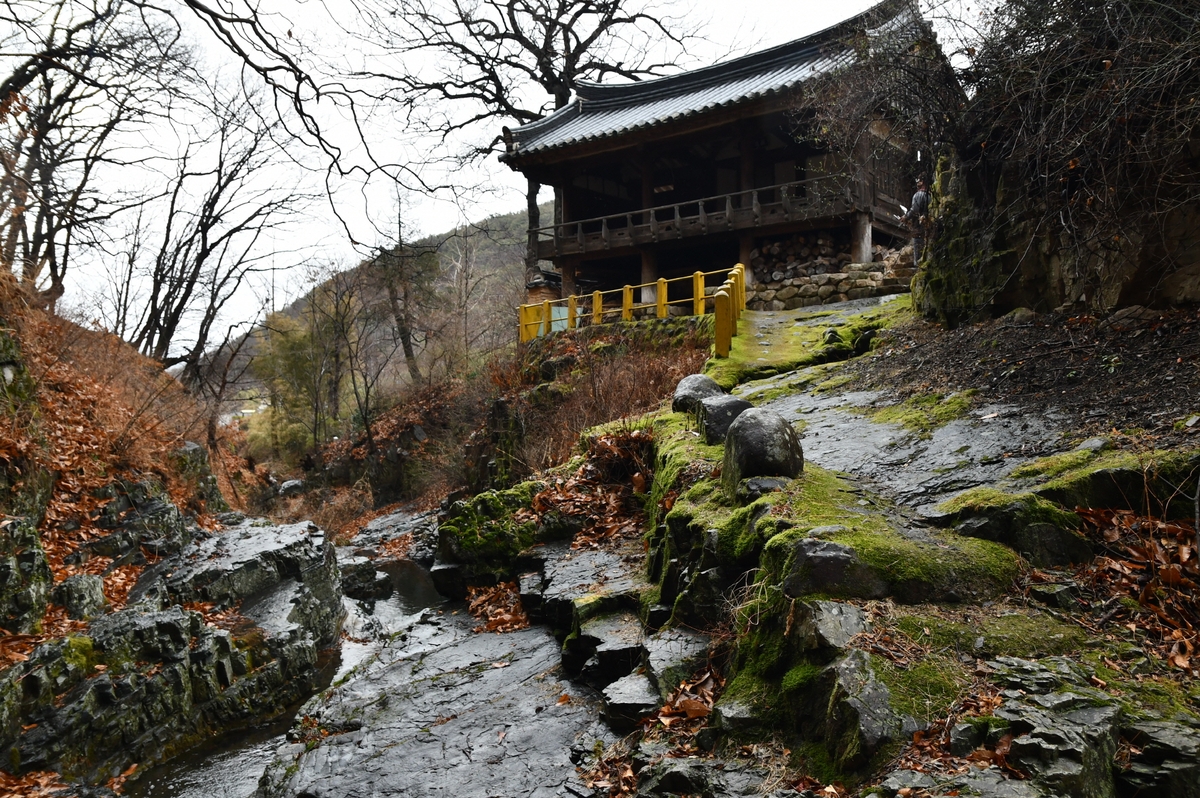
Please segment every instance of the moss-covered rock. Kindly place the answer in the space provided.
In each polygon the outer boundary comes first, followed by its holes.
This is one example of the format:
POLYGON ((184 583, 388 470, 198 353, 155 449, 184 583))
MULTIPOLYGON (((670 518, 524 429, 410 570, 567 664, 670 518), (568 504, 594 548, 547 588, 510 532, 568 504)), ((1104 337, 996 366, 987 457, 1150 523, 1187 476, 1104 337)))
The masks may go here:
POLYGON ((519 520, 516 516, 520 510, 529 508, 534 494, 544 486, 541 482, 526 482, 509 489, 489 491, 452 503, 439 527, 438 554, 444 562, 461 564, 466 567, 468 578, 509 573, 514 569, 517 555, 535 543, 567 535, 572 527, 568 524, 555 522, 543 527, 533 520, 519 520))
POLYGON ((898 404, 875 408, 858 408, 857 410, 877 422, 898 424, 916 432, 922 437, 929 438, 934 430, 964 416, 971 407, 976 390, 971 389, 948 394, 927 394, 912 396, 898 404))
POLYGON ((52 584, 52 576, 36 525, 31 519, 24 517, 10 517, 0 521, 0 627, 11 633, 27 634, 38 631, 49 600, 52 584))

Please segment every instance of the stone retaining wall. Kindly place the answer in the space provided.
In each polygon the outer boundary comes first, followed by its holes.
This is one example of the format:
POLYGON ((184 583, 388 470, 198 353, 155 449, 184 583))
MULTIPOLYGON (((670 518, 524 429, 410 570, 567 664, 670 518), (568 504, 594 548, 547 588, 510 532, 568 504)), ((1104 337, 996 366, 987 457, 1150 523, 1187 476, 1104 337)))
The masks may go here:
POLYGON ((911 246, 893 250, 876 244, 871 263, 855 263, 851 261, 849 242, 838 242, 829 233, 810 233, 796 235, 777 241, 762 242, 750 255, 746 305, 752 310, 785 310, 862 298, 907 292, 914 272, 911 246))

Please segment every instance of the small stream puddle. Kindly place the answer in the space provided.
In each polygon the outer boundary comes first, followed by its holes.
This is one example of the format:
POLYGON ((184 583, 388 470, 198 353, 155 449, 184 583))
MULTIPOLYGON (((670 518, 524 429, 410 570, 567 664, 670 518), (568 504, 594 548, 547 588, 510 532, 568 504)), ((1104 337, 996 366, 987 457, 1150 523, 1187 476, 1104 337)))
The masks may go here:
MULTIPOLYGON (((231 734, 146 772, 126 787, 125 794, 131 798, 251 798, 265 769, 294 721, 290 713, 275 723, 231 734)), ((344 637, 339 651, 331 652, 323 667, 321 690, 362 662, 393 634, 403 629, 423 610, 444 604, 447 600, 437 592, 427 571, 411 561, 403 560, 380 564, 379 569, 389 575, 394 590, 390 597, 374 601, 344 600, 347 613, 343 626, 344 637)))

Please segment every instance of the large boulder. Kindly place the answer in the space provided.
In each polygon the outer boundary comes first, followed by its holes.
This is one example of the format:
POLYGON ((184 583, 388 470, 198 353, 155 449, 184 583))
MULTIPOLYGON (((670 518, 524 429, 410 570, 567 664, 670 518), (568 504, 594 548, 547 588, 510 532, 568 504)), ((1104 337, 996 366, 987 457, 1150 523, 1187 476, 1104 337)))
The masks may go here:
POLYGON ((685 377, 678 382, 672 401, 672 410, 678 412, 696 412, 701 401, 706 398, 724 395, 726 391, 711 378, 705 375, 693 374, 685 377))
POLYGON ((734 419, 726 434, 725 453, 722 468, 722 481, 731 495, 735 494, 739 482, 752 477, 797 477, 802 473, 804 463, 802 446, 794 429, 781 415, 768 410, 752 408, 744 411, 734 419))
POLYGON ((741 414, 753 408, 752 404, 743 399, 729 395, 722 395, 704 398, 700 401, 697 415, 702 438, 707 445, 716 445, 724 441, 731 425, 741 414))

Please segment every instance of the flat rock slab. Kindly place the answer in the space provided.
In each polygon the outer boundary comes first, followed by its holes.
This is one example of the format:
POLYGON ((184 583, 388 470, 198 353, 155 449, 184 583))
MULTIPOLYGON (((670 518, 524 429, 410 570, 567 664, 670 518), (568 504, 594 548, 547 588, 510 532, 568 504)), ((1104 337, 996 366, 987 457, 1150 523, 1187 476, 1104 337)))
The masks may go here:
POLYGON ((408 558, 427 567, 432 564, 437 544, 437 512, 412 513, 401 511, 371 519, 354 538, 351 545, 358 550, 381 546, 407 534, 411 534, 411 544, 407 554, 408 558))
POLYGON ((585 660, 581 675, 586 684, 602 687, 630 673, 638 664, 641 658, 644 630, 638 617, 628 612, 605 615, 590 619, 581 625, 578 636, 571 640, 564 650, 564 664, 566 664, 568 649, 585 660))
POLYGON ((583 796, 591 794, 577 776, 571 753, 592 750, 597 740, 610 744, 614 738, 597 719, 599 706, 593 694, 568 684, 559 672, 559 645, 545 629, 529 629, 501 635, 471 633, 469 617, 444 615, 416 625, 406 642, 383 649, 375 659, 361 666, 341 685, 310 701, 301 711, 331 733, 310 751, 301 743, 282 746, 258 790, 259 798, 370 798, 387 795, 452 796, 456 798, 489 798, 493 796, 583 796))
POLYGON ((660 696, 648 677, 643 674, 634 673, 620 679, 607 686, 603 691, 605 716, 613 728, 623 732, 632 729, 642 718, 656 710, 661 702, 660 696))
MULTIPOLYGON (((847 472, 871 483, 876 490, 931 515, 937 504, 969 488, 997 482, 1022 464, 1058 450, 1065 420, 1050 410, 1039 416, 1004 405, 989 405, 972 410, 968 415, 935 429, 927 440, 897 424, 875 422, 850 409, 872 405, 881 395, 873 391, 813 395, 804 389, 761 405, 791 421, 804 420, 805 426, 802 440, 805 458, 824 468, 847 472)), ((786 384, 786 374, 775 380, 775 384, 786 384)), ((772 387, 763 381, 754 387, 772 387)))
POLYGON ((647 637, 643 644, 648 675, 660 696, 665 699, 683 680, 689 677, 707 662, 710 636, 682 629, 668 629, 647 637))
MULTIPOLYGON (((179 560, 168 563, 171 570, 164 582, 171 599, 178 602, 211 601, 221 606, 228 606, 272 587, 289 578, 302 578, 310 570, 324 566, 327 557, 333 559, 332 546, 327 553, 323 534, 319 528, 308 522, 280 525, 259 521, 245 521, 240 525, 197 541, 180 553, 179 560)), ((142 581, 147 582, 158 576, 156 569, 149 569, 142 581)))
POLYGON ((617 553, 601 550, 570 550, 568 543, 545 547, 542 553, 544 582, 542 593, 542 611, 550 625, 568 630, 600 614, 625 610, 637 611, 639 595, 649 586, 617 553))

